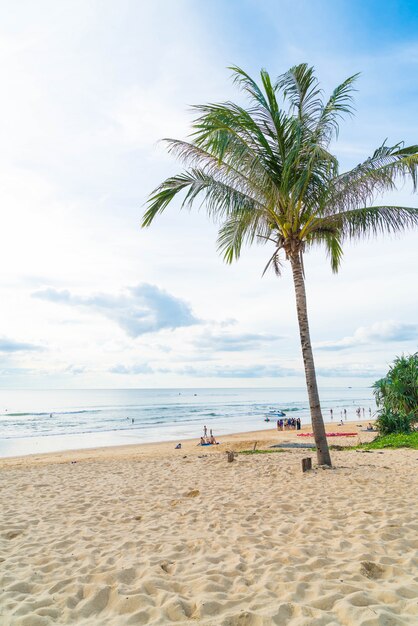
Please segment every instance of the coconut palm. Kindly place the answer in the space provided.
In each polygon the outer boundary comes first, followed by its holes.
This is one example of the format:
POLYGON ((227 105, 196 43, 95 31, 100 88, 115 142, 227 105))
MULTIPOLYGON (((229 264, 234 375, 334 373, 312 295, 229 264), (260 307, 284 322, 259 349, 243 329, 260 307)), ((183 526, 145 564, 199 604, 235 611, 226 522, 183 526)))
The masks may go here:
POLYGON ((340 118, 353 113, 353 94, 356 75, 349 77, 325 101, 312 67, 300 63, 273 81, 268 73, 262 69, 260 85, 239 67, 231 67, 235 83, 250 98, 247 108, 233 102, 197 106, 189 141, 167 139, 168 149, 186 165, 183 172, 164 181, 150 196, 142 226, 148 226, 180 192, 184 192, 182 207, 204 204, 208 214, 220 223, 218 244, 227 264, 239 258, 243 244, 257 242, 272 245, 272 253, 264 271, 270 267, 280 276, 283 260, 289 261, 292 269, 302 350, 313 430, 319 464, 331 465, 320 404, 308 321, 303 258, 305 253, 316 244, 324 246, 334 272, 338 270, 342 257, 342 243, 347 239, 356 239, 379 233, 394 233, 418 224, 418 209, 394 206, 372 206, 374 199, 383 192, 395 189, 398 180, 410 178, 415 191, 417 186, 418 146, 405 147, 402 142, 390 147, 384 143, 371 156, 350 171, 340 173, 337 158, 329 150, 330 144, 338 135, 340 118))

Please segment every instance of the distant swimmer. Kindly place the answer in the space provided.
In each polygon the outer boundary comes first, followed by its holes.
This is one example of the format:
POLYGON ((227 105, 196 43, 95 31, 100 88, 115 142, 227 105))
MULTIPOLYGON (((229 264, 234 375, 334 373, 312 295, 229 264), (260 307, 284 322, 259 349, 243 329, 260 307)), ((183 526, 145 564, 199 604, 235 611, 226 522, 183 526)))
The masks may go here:
POLYGON ((132 423, 133 425, 135 421, 133 417, 132 419, 132 423))
POLYGON ((49 417, 52 418, 53 414, 51 413, 49 417))

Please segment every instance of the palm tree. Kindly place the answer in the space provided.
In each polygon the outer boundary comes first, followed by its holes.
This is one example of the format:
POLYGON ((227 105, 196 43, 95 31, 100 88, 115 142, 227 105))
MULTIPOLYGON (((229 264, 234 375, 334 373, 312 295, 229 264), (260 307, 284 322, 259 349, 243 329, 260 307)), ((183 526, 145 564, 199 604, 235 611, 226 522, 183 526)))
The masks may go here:
POLYGON ((343 240, 366 237, 371 234, 399 232, 418 223, 418 209, 394 206, 371 206, 376 196, 385 191, 395 189, 398 180, 411 178, 415 192, 417 186, 418 146, 405 147, 402 142, 390 147, 385 141, 371 156, 350 171, 339 173, 338 160, 329 150, 330 143, 338 136, 340 118, 353 113, 353 90, 357 75, 351 76, 334 90, 328 100, 324 99, 313 69, 304 63, 293 67, 274 82, 266 71, 262 69, 260 86, 239 67, 231 67, 235 83, 249 96, 249 108, 230 102, 196 106, 197 117, 193 122, 189 141, 167 139, 168 147, 187 167, 183 172, 167 179, 150 195, 142 226, 146 227, 181 192, 186 192, 181 207, 190 207, 197 202, 205 205, 208 214, 220 222, 218 244, 227 264, 239 258, 243 244, 257 242, 272 244, 273 250, 265 270, 270 267, 280 276, 282 264, 281 253, 290 263, 293 275, 301 343, 312 423, 319 464, 331 465, 320 404, 308 321, 303 257, 313 245, 324 245, 333 271, 337 273, 342 257, 343 240))

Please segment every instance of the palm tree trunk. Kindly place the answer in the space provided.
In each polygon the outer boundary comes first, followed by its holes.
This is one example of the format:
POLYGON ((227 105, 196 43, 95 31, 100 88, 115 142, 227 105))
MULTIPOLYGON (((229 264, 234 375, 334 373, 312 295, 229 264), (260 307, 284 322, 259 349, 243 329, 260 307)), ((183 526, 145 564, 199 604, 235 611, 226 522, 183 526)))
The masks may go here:
POLYGON ((307 310, 306 294, 301 257, 298 252, 290 257, 293 274, 294 283, 301 344, 310 408, 312 425, 317 453, 318 464, 332 466, 331 461, 320 404, 312 348, 311 344, 307 310))

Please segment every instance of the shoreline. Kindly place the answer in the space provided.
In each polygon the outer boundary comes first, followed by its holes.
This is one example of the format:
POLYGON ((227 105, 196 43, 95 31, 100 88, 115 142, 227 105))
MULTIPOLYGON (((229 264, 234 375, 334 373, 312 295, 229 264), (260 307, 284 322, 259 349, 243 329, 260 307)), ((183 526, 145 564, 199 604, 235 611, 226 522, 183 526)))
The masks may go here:
MULTIPOLYGON (((220 445, 201 448, 198 444, 200 437, 163 441, 69 449, 40 453, 33 453, 0 458, 0 469, 7 467, 21 467, 35 465, 44 465, 82 461, 108 460, 137 458, 152 458, 164 456, 179 456, 186 451, 188 455, 209 454, 217 454, 228 449, 239 450, 252 445, 257 441, 260 448, 267 447, 276 443, 314 443, 313 437, 297 438, 298 433, 312 432, 312 424, 304 424, 300 431, 292 430, 279 431, 275 428, 263 430, 242 431, 229 434, 220 437, 220 445), (174 446, 181 442, 183 448, 176 450, 174 446)), ((374 420, 354 420, 346 421, 342 426, 330 421, 325 423, 325 432, 357 432, 357 437, 334 437, 328 443, 346 446, 369 441, 377 434, 373 431, 364 432, 368 422, 374 424, 374 420)))

